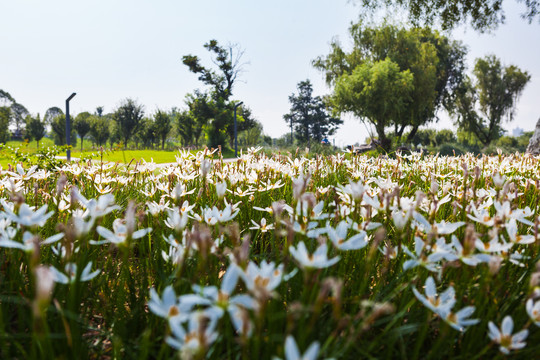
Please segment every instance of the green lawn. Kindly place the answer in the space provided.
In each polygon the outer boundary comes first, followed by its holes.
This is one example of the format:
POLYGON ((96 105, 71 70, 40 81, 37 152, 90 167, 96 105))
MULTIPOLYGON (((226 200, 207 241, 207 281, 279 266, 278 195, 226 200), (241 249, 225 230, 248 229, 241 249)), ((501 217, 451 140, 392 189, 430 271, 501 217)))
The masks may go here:
MULTIPOLYGON (((92 150, 91 142, 87 141, 84 144, 84 151, 80 152, 80 147, 73 149, 71 153, 72 158, 90 158, 94 160, 101 160, 111 162, 129 163, 133 161, 139 161, 143 159, 148 162, 152 161, 156 163, 168 163, 177 161, 175 157, 179 151, 153 150, 122 150, 104 151, 102 155, 98 150, 92 150)), ((27 143, 19 141, 8 141, 5 146, 17 149, 21 152, 31 154, 36 152, 38 148, 36 142, 27 143)), ((15 164, 9 155, 9 151, 3 150, 0 153, 0 165, 3 169, 7 169, 10 164, 15 164)), ((52 140, 45 138, 40 141, 39 145, 39 149, 55 146, 52 140)), ((234 157, 234 152, 228 149, 222 153, 224 158, 230 158, 234 157)), ((61 152, 60 156, 66 156, 65 152, 61 152)))

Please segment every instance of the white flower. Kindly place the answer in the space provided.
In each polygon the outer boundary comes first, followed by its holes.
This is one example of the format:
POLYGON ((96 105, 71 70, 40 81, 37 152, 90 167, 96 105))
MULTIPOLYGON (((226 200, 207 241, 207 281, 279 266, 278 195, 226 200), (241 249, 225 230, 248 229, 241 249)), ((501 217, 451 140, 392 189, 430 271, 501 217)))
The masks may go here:
POLYGON ((120 209, 120 207, 114 204, 114 195, 108 194, 100 196, 98 200, 94 199, 88 200, 81 195, 75 187, 73 190, 73 194, 79 201, 86 210, 84 217, 89 216, 94 219, 96 219, 104 216, 115 210, 120 209))
MULTIPOLYGON (((22 238, 23 242, 22 243, 1 237, 0 242, 0 247, 11 248, 16 248, 22 250, 26 252, 30 252, 34 251, 36 242, 35 241, 36 235, 32 234, 31 232, 25 231, 22 238)), ((52 236, 48 238, 41 242, 36 243, 39 245, 45 245, 54 243, 58 241, 65 236, 63 233, 59 233, 52 236)))
POLYGON ((150 299, 148 303, 148 306, 151 312, 158 316, 169 320, 178 317, 182 319, 182 321, 187 319, 189 312, 193 309, 193 304, 182 304, 179 298, 176 294, 172 286, 168 286, 164 289, 162 298, 161 299, 153 287, 150 291, 150 299))
POLYGON ((154 201, 150 201, 146 203, 148 208, 148 212, 153 216, 157 216, 158 215, 162 212, 166 210, 170 210, 171 209, 169 206, 169 201, 165 202, 164 203, 163 198, 162 198, 159 203, 158 203, 154 201))
POLYGON ((224 196, 226 192, 227 188, 227 183, 225 182, 220 182, 222 183, 218 183, 214 186, 216 186, 216 192, 219 199, 222 199, 224 196))
POLYGON ((413 292, 417 299, 423 303, 428 308, 436 314, 453 328, 462 332, 466 331, 466 327, 476 324, 481 320, 478 319, 469 319, 469 318, 475 310, 475 306, 468 306, 454 313, 452 310, 456 302, 454 287, 450 286, 439 297, 437 293, 435 283, 432 277, 428 277, 425 284, 425 290, 426 298, 413 287, 413 292))
POLYGON ((258 298, 263 298, 267 296, 280 285, 283 277, 283 265, 276 266, 274 262, 269 263, 264 259, 258 267, 253 261, 249 263, 246 270, 241 272, 240 275, 245 283, 248 290, 254 294, 258 298))
POLYGON ((202 311, 198 311, 190 314, 188 324, 187 332, 179 318, 170 319, 169 323, 172 335, 166 338, 167 344, 180 351, 180 357, 183 359, 204 358, 203 353, 217 338, 218 334, 215 330, 218 318, 216 313, 209 309, 202 311))
POLYGON ((431 276, 426 279, 425 286, 425 297, 415 288, 413 288, 413 292, 417 299, 428 308, 432 311, 436 313, 442 309, 451 309, 454 305, 456 301, 455 298, 455 289, 451 286, 439 296, 437 293, 436 288, 435 282, 431 276))
POLYGON ((65 274, 56 269, 55 267, 51 266, 50 269, 53 275, 54 279, 57 283, 68 284, 73 283, 78 280, 82 282, 91 280, 99 274, 102 270, 97 270, 91 273, 92 262, 89 262, 85 267, 80 275, 80 279, 77 279, 77 265, 74 263, 69 263, 65 265, 65 274))
POLYGON ((523 348, 527 345, 524 341, 528 335, 528 330, 523 330, 513 335, 512 334, 513 329, 514 325, 513 320, 511 316, 505 316, 502 322, 502 325, 500 330, 491 320, 488 324, 488 328, 489 330, 488 334, 491 340, 499 344, 500 345, 499 350, 505 354, 509 354, 510 350, 514 350, 523 348))
POLYGON ((8 219, 21 225, 30 227, 33 226, 44 226, 46 222, 54 213, 53 211, 47 212, 48 205, 46 204, 34 212, 31 207, 27 204, 23 202, 19 208, 18 214, 14 214, 9 207, 4 207, 8 219))
POLYGON ((535 242, 535 237, 532 235, 520 235, 518 234, 517 223, 516 219, 511 219, 506 225, 506 227, 507 233, 511 242, 517 244, 530 244, 534 242, 535 242))
POLYGON ((99 245, 109 243, 113 243, 117 245, 126 244, 126 240, 129 238, 133 239, 137 239, 142 237, 149 233, 153 228, 148 228, 139 230, 132 232, 127 225, 125 219, 115 219, 113 222, 113 232, 99 225, 96 230, 105 240, 99 241, 90 241, 91 244, 95 245, 99 245))
POLYGON ((529 299, 526 304, 526 310, 530 318, 534 323, 536 326, 540 327, 540 300, 534 302, 533 299, 529 299))
POLYGON ((317 341, 313 342, 308 348, 302 356, 294 338, 290 335, 288 335, 285 342, 285 360, 315 360, 317 357, 319 351, 320 345, 317 341))
POLYGON ((347 239, 347 234, 349 229, 349 225, 346 221, 342 220, 335 229, 327 224, 326 231, 327 235, 334 245, 337 248, 341 250, 355 250, 360 249, 366 246, 367 242, 365 240, 367 233, 363 231, 347 239))
POLYGON ((244 331, 251 329, 251 324, 245 323, 250 321, 248 317, 244 315, 240 309, 246 309, 253 310, 257 309, 257 303, 250 295, 242 294, 231 296, 237 284, 241 271, 237 265, 231 264, 225 273, 222 278, 221 285, 219 289, 215 286, 204 287, 197 285, 192 286, 194 294, 184 295, 180 297, 180 301, 186 304, 190 304, 202 306, 209 306, 205 309, 214 313, 217 318, 221 318, 226 310, 232 320, 235 327, 236 331, 243 335, 249 335, 248 333, 244 333, 244 331))
POLYGON ((212 162, 206 159, 203 159, 200 165, 201 176, 206 177, 210 170, 212 166, 212 162))
POLYGON ((325 244, 320 245, 313 254, 309 254, 305 244, 302 240, 295 249, 292 245, 288 248, 291 254, 300 265, 302 267, 306 269, 318 268, 319 269, 329 267, 335 264, 340 260, 339 255, 331 259, 328 259, 327 254, 327 245, 325 244))
POLYGON ((405 246, 402 247, 403 251, 413 259, 405 261, 403 264, 403 270, 407 270, 418 266, 422 266, 428 270, 434 272, 438 272, 439 270, 436 262, 443 258, 444 253, 437 253, 426 255, 424 251, 425 244, 423 240, 419 237, 415 237, 415 253, 413 253, 405 246))
POLYGON ((181 232, 186 226, 188 222, 188 216, 187 212, 180 212, 178 208, 175 208, 171 210, 167 208, 168 218, 164 221, 166 226, 173 229, 177 232, 181 232))
POLYGON ((251 221, 254 226, 253 226, 248 229, 255 230, 259 230, 263 233, 268 232, 266 231, 274 229, 274 225, 272 224, 267 225, 266 218, 262 218, 260 224, 256 223, 255 221, 251 219, 251 221))
POLYGON ((402 231, 405 227, 410 218, 410 211, 405 211, 407 212, 397 210, 392 212, 392 218, 395 225, 398 230, 402 231))
POLYGON ((465 222, 461 222, 449 223, 443 220, 441 222, 430 224, 424 216, 417 212, 414 212, 413 217, 418 223, 420 228, 426 233, 433 232, 442 235, 451 234, 457 230, 461 226, 465 225, 465 222))

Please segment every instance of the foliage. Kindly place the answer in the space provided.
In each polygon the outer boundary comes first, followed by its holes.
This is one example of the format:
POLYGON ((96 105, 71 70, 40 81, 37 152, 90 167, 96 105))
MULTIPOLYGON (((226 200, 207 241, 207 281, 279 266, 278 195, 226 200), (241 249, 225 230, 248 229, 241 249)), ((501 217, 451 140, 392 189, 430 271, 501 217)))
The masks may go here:
MULTIPOLYGON (((473 28, 481 32, 494 29, 505 21, 505 14, 503 10, 503 0, 497 0, 480 1, 466 0, 386 0, 382 1, 374 0, 355 0, 355 2, 360 3, 364 9, 368 9, 374 12, 384 7, 398 11, 407 11, 409 18, 414 25, 427 24, 440 24, 442 28, 447 30, 454 28, 463 23, 470 23, 473 28)), ((527 0, 523 1, 517 1, 525 3, 525 11, 521 16, 527 19, 530 23, 536 18, 540 19, 540 4, 535 0, 527 0)))
POLYGON ((136 134, 142 125, 142 121, 144 114, 143 106, 138 104, 132 99, 125 99, 113 113, 112 117, 117 126, 118 134, 122 140, 125 148, 134 134, 136 134))
POLYGON ((170 114, 160 110, 158 110, 154 116, 155 130, 156 137, 161 141, 161 149, 163 150, 165 145, 165 141, 170 132, 172 128, 172 120, 170 114))
POLYGON ((11 109, 7 106, 1 106, 0 109, 0 143, 5 144, 10 138, 9 125, 11 114, 11 109))
POLYGON ((296 138, 302 144, 306 144, 310 145, 312 140, 319 143, 328 136, 334 134, 337 129, 343 122, 341 119, 332 117, 327 111, 324 102, 320 96, 313 97, 313 89, 310 80, 306 80, 298 83, 297 87, 298 95, 293 94, 288 97, 291 104, 291 108, 289 113, 283 116, 284 120, 292 127, 294 126, 296 138))
POLYGON ((31 140, 35 140, 38 148, 39 148, 39 141, 44 137, 46 133, 45 128, 45 123, 43 122, 38 113, 37 117, 33 117, 30 115, 27 116, 25 120, 26 124, 26 128, 25 135, 27 139, 31 140))
POLYGON ((81 152, 83 149, 83 145, 84 137, 90 132, 91 126, 90 120, 91 114, 88 112, 83 112, 78 114, 75 118, 73 122, 73 127, 77 133, 81 141, 81 152))
MULTIPOLYGON (((216 70, 201 65, 199 57, 192 55, 185 55, 182 60, 191 72, 199 75, 199 80, 210 88, 208 92, 195 90, 194 94, 186 96, 186 101, 190 109, 191 114, 196 122, 182 116, 181 120, 188 120, 187 127, 181 130, 186 134, 192 131, 196 136, 200 128, 205 131, 209 146, 215 148, 226 145, 227 141, 231 144, 234 134, 233 124, 234 120, 233 111, 234 105, 231 101, 234 85, 243 70, 241 60, 243 52, 238 45, 232 45, 227 49, 219 44, 216 40, 211 40, 203 46, 211 53, 213 63, 217 66, 216 70)), ((255 124, 247 117, 239 120, 245 122, 246 128, 255 124)), ((198 137, 193 140, 197 141, 198 137)))
MULTIPOLYGON (((66 145, 66 117, 63 113, 52 118, 50 125, 51 127, 51 131, 55 144, 61 146, 66 145)), ((77 140, 75 128, 72 125, 70 128, 70 138, 71 146, 75 147, 77 143, 77 140)))
POLYGON ((250 148, 239 161, 228 163, 208 151, 178 153, 176 166, 161 169, 150 163, 111 164, 103 163, 60 164, 47 170, 24 166, 2 172, 0 181, 15 185, 1 188, 1 201, 0 278, 0 358, 130 358, 266 359, 311 354, 311 358, 378 359, 415 358, 496 358, 509 351, 516 358, 533 359, 540 350, 538 307, 539 274, 538 196, 539 159, 528 156, 471 156, 451 157, 416 154, 392 158, 355 156, 347 154, 305 156, 276 154, 270 157, 250 148), (502 322, 503 334, 495 332, 502 322))
POLYGON ((158 130, 157 125, 154 119, 146 117, 142 119, 141 124, 137 132, 134 136, 134 140, 136 143, 136 147, 137 149, 140 142, 145 148, 150 148, 158 141, 157 132, 158 130))
POLYGON ((27 109, 21 104, 17 103, 13 103, 10 108, 11 108, 11 122, 15 127, 15 132, 17 136, 21 136, 24 129, 23 128, 23 124, 24 126, 26 116, 30 114, 29 113, 27 109))
POLYGON ((44 117, 44 120, 46 124, 52 124, 53 120, 57 117, 61 115, 64 115, 64 113, 60 108, 56 107, 52 107, 46 110, 44 117))
MULTIPOLYGON (((345 52, 337 40, 331 43, 331 53, 325 57, 321 56, 313 62, 314 66, 325 73, 326 82, 330 85, 335 85, 342 76, 352 74, 356 68, 368 64, 375 64, 388 60, 397 65, 400 71, 409 71, 413 77, 406 99, 399 99, 401 106, 399 113, 394 113, 393 119, 384 119, 377 130, 379 137, 383 138, 382 133, 387 126, 394 128, 394 133, 398 138, 398 143, 406 128, 410 128, 409 136, 413 137, 419 127, 433 121, 441 109, 450 110, 454 105, 454 90, 461 84, 464 67, 465 48, 460 42, 452 41, 438 32, 427 28, 416 28, 408 29, 386 24, 376 27, 367 26, 361 21, 351 26, 350 33, 353 43, 353 49, 349 52, 345 52)), ((390 103, 392 98, 388 95, 389 99, 381 99, 380 104, 390 103)), ((380 120, 372 118, 370 122, 375 124, 380 120)))
POLYGON ((503 67, 499 59, 491 55, 484 58, 477 59, 473 73, 476 79, 474 83, 469 79, 463 82, 462 86, 459 90, 456 105, 457 125, 464 130, 473 133, 484 146, 488 146, 491 142, 499 138, 503 134, 502 124, 505 119, 512 121, 518 99, 531 77, 528 73, 522 71, 514 65, 503 67))
POLYGON ((107 117, 97 116, 89 116, 88 120, 90 124, 90 128, 89 132, 90 136, 96 144, 100 147, 106 145, 106 142, 109 138, 111 132, 110 128, 110 124, 111 120, 107 117))
POLYGON ((409 70, 401 71, 396 63, 388 59, 372 63, 367 62, 355 68, 350 75, 345 73, 338 79, 335 85, 334 93, 330 99, 332 106, 336 112, 349 112, 361 119, 365 119, 375 127, 378 136, 378 140, 384 150, 389 150, 391 144, 385 133, 385 128, 395 124, 402 110, 410 99, 413 86, 413 76, 409 70))

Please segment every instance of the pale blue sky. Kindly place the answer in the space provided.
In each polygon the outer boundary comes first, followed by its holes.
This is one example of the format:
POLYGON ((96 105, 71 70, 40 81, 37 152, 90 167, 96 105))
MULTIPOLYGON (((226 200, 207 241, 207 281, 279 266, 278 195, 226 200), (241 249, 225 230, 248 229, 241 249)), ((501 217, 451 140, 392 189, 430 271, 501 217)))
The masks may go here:
MULTIPOLYGON (((32 0, 16 1, 0 0, 0 42, 2 49, 0 64, 0 88, 9 92, 32 113, 43 113, 51 106, 64 107, 65 99, 74 91, 78 95, 70 102, 72 112, 94 111, 97 106, 104 106, 106 112, 112 111, 123 98, 136 98, 150 114, 159 108, 183 107, 184 95, 202 85, 180 60, 184 54, 199 55, 207 65, 210 59, 202 45, 215 37, 221 44, 238 43, 244 50, 245 71, 234 89, 234 98, 244 101, 262 123, 267 134, 276 137, 289 131, 281 116, 289 111, 288 95, 296 91, 296 83, 307 78, 312 79, 316 96, 329 93, 320 73, 312 68, 311 62, 315 57, 328 53, 330 40, 337 35, 343 44, 348 44, 348 25, 357 19, 360 9, 343 0, 277 0, 269 2, 243 0, 219 1, 143 0, 46 1, 32 0)), ((516 121, 505 126, 510 129, 518 126, 531 131, 540 115, 538 104, 540 96, 540 24, 529 25, 518 17, 520 5, 511 0, 504 0, 507 5, 507 23, 492 34, 480 35, 471 30, 456 29, 452 35, 469 46, 468 61, 471 69, 475 57, 492 53, 500 57, 505 64, 515 64, 533 75, 519 103, 516 121)), ((335 137, 336 146, 363 141, 367 135, 366 128, 353 118, 345 118, 345 123, 335 137)), ((450 120, 443 120, 436 127, 451 127, 450 120)))

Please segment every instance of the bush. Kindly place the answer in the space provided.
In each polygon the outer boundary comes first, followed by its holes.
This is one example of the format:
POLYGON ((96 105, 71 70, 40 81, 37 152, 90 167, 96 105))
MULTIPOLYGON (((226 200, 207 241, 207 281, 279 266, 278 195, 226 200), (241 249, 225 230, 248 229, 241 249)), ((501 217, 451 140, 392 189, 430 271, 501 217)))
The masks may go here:
POLYGON ((443 156, 459 156, 464 154, 468 151, 467 150, 459 144, 455 143, 445 143, 436 148, 436 152, 443 156))

